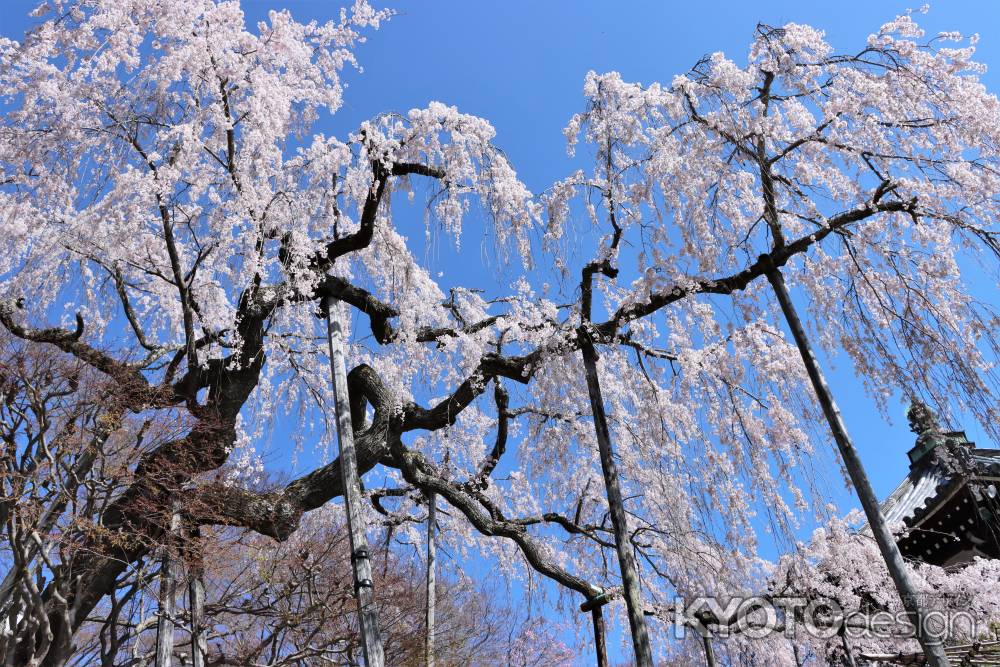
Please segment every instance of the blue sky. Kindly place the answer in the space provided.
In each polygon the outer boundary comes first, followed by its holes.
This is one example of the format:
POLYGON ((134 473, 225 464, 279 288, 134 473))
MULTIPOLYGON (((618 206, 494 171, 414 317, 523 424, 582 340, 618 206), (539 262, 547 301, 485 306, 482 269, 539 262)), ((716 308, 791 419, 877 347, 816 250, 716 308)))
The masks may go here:
MULTIPOLYGON (((563 128, 571 115, 583 109, 582 84, 587 70, 618 70, 626 80, 669 82, 673 75, 688 70, 701 56, 720 49, 738 61, 745 56, 756 24, 808 23, 826 31, 828 40, 840 51, 861 49, 868 35, 893 17, 920 2, 802 2, 766 0, 758 3, 638 1, 626 2, 566 1, 529 2, 524 0, 493 2, 399 0, 385 4, 399 13, 357 50, 364 73, 350 76, 345 105, 330 128, 343 134, 380 111, 402 111, 438 100, 488 119, 497 129, 496 140, 531 190, 538 192, 577 167, 566 156, 563 128)), ((865 396, 845 361, 825 360, 830 379, 879 497, 885 497, 907 472, 906 450, 914 443, 900 404, 893 424, 886 424, 865 396)), ((982 34, 976 58, 994 68, 983 77, 989 88, 1000 91, 1000 2, 951 0, 931 5, 930 13, 917 17, 930 35, 942 29, 982 34)), ((273 7, 287 7, 300 18, 332 16, 333 10, 326 0, 250 0, 243 3, 250 20, 273 7)), ((445 247, 428 260, 449 278, 465 266, 445 247)), ((988 444, 977 424, 959 424, 981 445, 988 444)), ((846 508, 856 506, 853 496, 843 492, 837 500, 846 508)), ((476 246, 469 240, 462 240, 467 252, 476 246)))
MULTIPOLYGON (((738 61, 744 57, 756 24, 808 23, 824 30, 837 50, 852 51, 862 47, 868 34, 900 12, 920 2, 868 1, 819 2, 764 0, 757 2, 706 2, 553 0, 549 1, 508 0, 501 2, 387 0, 384 4, 399 13, 357 50, 363 74, 349 73, 345 106, 334 119, 322 121, 316 130, 343 136, 364 120, 384 111, 404 111, 436 99, 487 119, 497 128, 497 141, 530 189, 538 191, 577 168, 566 156, 562 130, 570 116, 583 108, 582 83, 587 70, 618 70, 626 80, 669 82, 673 75, 688 70, 701 56, 720 49, 738 61)), ((883 422, 844 363, 825 359, 832 384, 879 497, 887 495, 907 471, 906 451, 913 443, 900 405, 892 425, 883 422)), ((983 78, 989 88, 1000 91, 1000 3, 987 0, 939 0, 920 21, 928 31, 949 30, 981 34, 977 59, 993 67, 983 78)), ((244 0, 244 7, 251 21, 264 17, 270 8, 289 8, 297 19, 333 18, 340 4, 327 0, 244 0)), ((25 16, 35 2, 4 0, 0 26, 1 35, 19 39, 32 20, 25 16)), ((446 248, 430 257, 431 268, 457 280, 476 272, 446 248)), ((982 446, 991 446, 975 423, 960 424, 982 446)), ((856 504, 851 496, 842 492, 838 500, 844 509, 856 504)))

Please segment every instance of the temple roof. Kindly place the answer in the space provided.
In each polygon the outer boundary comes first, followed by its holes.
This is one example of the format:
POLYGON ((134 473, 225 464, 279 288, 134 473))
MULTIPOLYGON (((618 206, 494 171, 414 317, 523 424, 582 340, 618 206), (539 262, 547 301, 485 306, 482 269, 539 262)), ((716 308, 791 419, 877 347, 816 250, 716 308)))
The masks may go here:
POLYGON ((931 502, 944 495, 950 477, 946 472, 935 467, 927 467, 915 475, 911 473, 896 488, 881 505, 882 514, 889 525, 899 521, 909 523, 916 513, 935 503, 931 502))
POLYGON ((917 525, 970 480, 1000 478, 1000 450, 976 448, 963 431, 944 431, 935 412, 923 402, 913 401, 907 413, 910 428, 917 436, 915 444, 908 453, 910 464, 909 473, 881 505, 882 513, 888 523, 903 522, 909 527, 917 525))
MULTIPOLYGON (((887 523, 902 521, 908 526, 916 525, 960 487, 971 478, 1000 478, 1000 450, 968 447, 970 469, 965 474, 940 460, 927 461, 924 465, 912 466, 910 472, 880 506, 887 523)), ((960 431, 946 435, 969 444, 960 431)))

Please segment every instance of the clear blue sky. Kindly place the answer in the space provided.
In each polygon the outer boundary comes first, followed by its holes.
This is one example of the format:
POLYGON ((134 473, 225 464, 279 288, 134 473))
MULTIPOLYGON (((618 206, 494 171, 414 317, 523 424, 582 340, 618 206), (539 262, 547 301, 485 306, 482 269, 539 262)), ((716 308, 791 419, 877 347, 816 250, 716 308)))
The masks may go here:
MULTIPOLYGON (((364 74, 349 74, 345 106, 333 121, 323 121, 317 129, 342 136, 362 121, 382 111, 403 111, 438 100, 486 118, 498 129, 496 140, 530 188, 538 192, 576 167, 566 157, 562 129, 571 115, 583 109, 582 82, 587 70, 618 70, 626 80, 667 82, 709 52, 722 50, 738 61, 744 57, 756 23, 808 23, 826 31, 828 39, 838 50, 855 51, 884 21, 921 2, 871 1, 822 2, 763 0, 759 2, 590 1, 574 0, 475 2, 467 0, 385 0, 398 14, 357 50, 364 74)), ((891 427, 879 417, 845 366, 830 370, 834 388, 880 498, 886 496, 907 471, 905 452, 913 443, 900 407, 891 427)), ((1000 2, 985 0, 938 0, 920 21, 928 31, 949 30, 982 34, 977 59, 994 68, 983 77, 989 88, 1000 91, 1000 2)), ((252 22, 274 8, 289 8, 297 19, 334 17, 340 5, 332 0, 245 0, 243 4, 252 22)), ((31 21, 26 15, 35 2, 4 0, 0 20, 0 34, 19 39, 31 21)), ((454 254, 444 250, 431 261, 455 280, 476 273, 455 260, 454 254)), ((978 426, 962 424, 979 444, 989 446, 978 426)), ((839 501, 844 509, 854 504, 852 496, 841 494, 839 501)))

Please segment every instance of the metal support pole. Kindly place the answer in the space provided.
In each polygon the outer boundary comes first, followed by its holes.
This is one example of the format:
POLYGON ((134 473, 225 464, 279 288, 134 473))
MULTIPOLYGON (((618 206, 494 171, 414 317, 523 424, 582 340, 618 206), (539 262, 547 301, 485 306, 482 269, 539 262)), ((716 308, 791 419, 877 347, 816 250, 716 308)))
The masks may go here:
MULTIPOLYGON (((925 614, 898 547, 884 519, 876 496, 827 383, 823 375, 785 285, 781 271, 771 263, 767 271, 767 277, 773 288, 799 351, 850 478, 855 489, 885 563, 916 633, 929 667, 950 667, 950 663, 940 639, 926 635, 925 614)), ((759 260, 763 265, 770 261, 770 256, 762 255, 759 260)))
POLYGON ((329 353, 342 475, 354 581, 363 651, 367 667, 384 667, 384 656, 374 598, 372 569, 365 527, 361 514, 361 488, 357 465, 350 411, 342 329, 339 321, 332 312, 337 300, 326 296, 323 303, 327 321, 329 353))

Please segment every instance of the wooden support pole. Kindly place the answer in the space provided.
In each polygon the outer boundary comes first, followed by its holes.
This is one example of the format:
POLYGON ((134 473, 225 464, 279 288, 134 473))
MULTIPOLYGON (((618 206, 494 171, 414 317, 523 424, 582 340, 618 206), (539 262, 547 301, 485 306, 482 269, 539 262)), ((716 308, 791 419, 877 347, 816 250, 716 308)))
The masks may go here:
POLYGON ((591 609, 591 614, 593 623, 594 639, 594 644, 596 657, 597 667, 608 667, 608 662, 606 642, 605 622, 603 617, 602 606, 598 605, 591 609))
POLYGON ((354 581, 363 651, 367 667, 384 667, 384 656, 374 597, 372 568, 365 527, 361 512, 362 498, 350 412, 342 328, 338 319, 332 311, 336 304, 336 299, 326 297, 323 304, 327 321, 329 353, 342 475, 354 581))
POLYGON ((636 663, 637 667, 653 667, 652 651, 642 603, 638 571, 632 550, 613 446, 610 436, 597 369, 598 357, 588 328, 581 325, 578 335, 583 358, 595 429, 617 552, 636 663))
POLYGON ((434 637, 435 629, 436 592, 436 494, 431 492, 427 494, 428 512, 427 520, 426 589, 425 628, 425 662, 427 667, 434 667, 435 663, 434 637))
POLYGON ((612 593, 604 592, 596 596, 588 599, 580 605, 580 611, 585 612, 591 611, 596 607, 604 606, 613 600, 615 596, 612 593))
POLYGON ((174 561, 174 552, 178 546, 177 539, 180 526, 180 513, 178 504, 175 500, 172 504, 168 530, 165 535, 161 560, 159 602, 155 658, 155 667, 171 667, 174 642, 174 629, 176 582, 176 565, 174 561))
POLYGON ((706 663, 707 667, 716 667, 717 664, 714 653, 714 648, 711 642, 710 634, 706 631, 702 635, 703 646, 706 657, 706 663))
POLYGON ((205 634, 205 619, 204 610, 205 600, 204 577, 204 562, 200 542, 200 531, 196 526, 190 533, 192 558, 189 567, 188 588, 190 620, 191 624, 190 633, 192 657, 192 667, 205 667, 205 658, 207 654, 207 642, 205 634))
POLYGON ((202 579, 200 577, 189 580, 189 599, 191 618, 191 637, 192 667, 205 667, 205 657, 207 653, 207 645, 204 624, 204 585, 202 579))
MULTIPOLYGON (((881 512, 879 503, 822 372, 788 292, 780 269, 771 263, 766 275, 773 288, 795 341, 819 402, 830 428, 885 563, 916 633, 929 667, 951 667, 940 638, 928 636, 924 631, 926 616, 919 599, 919 594, 906 569, 902 556, 881 512)), ((769 255, 762 255, 759 260, 763 265, 771 261, 769 255)))

